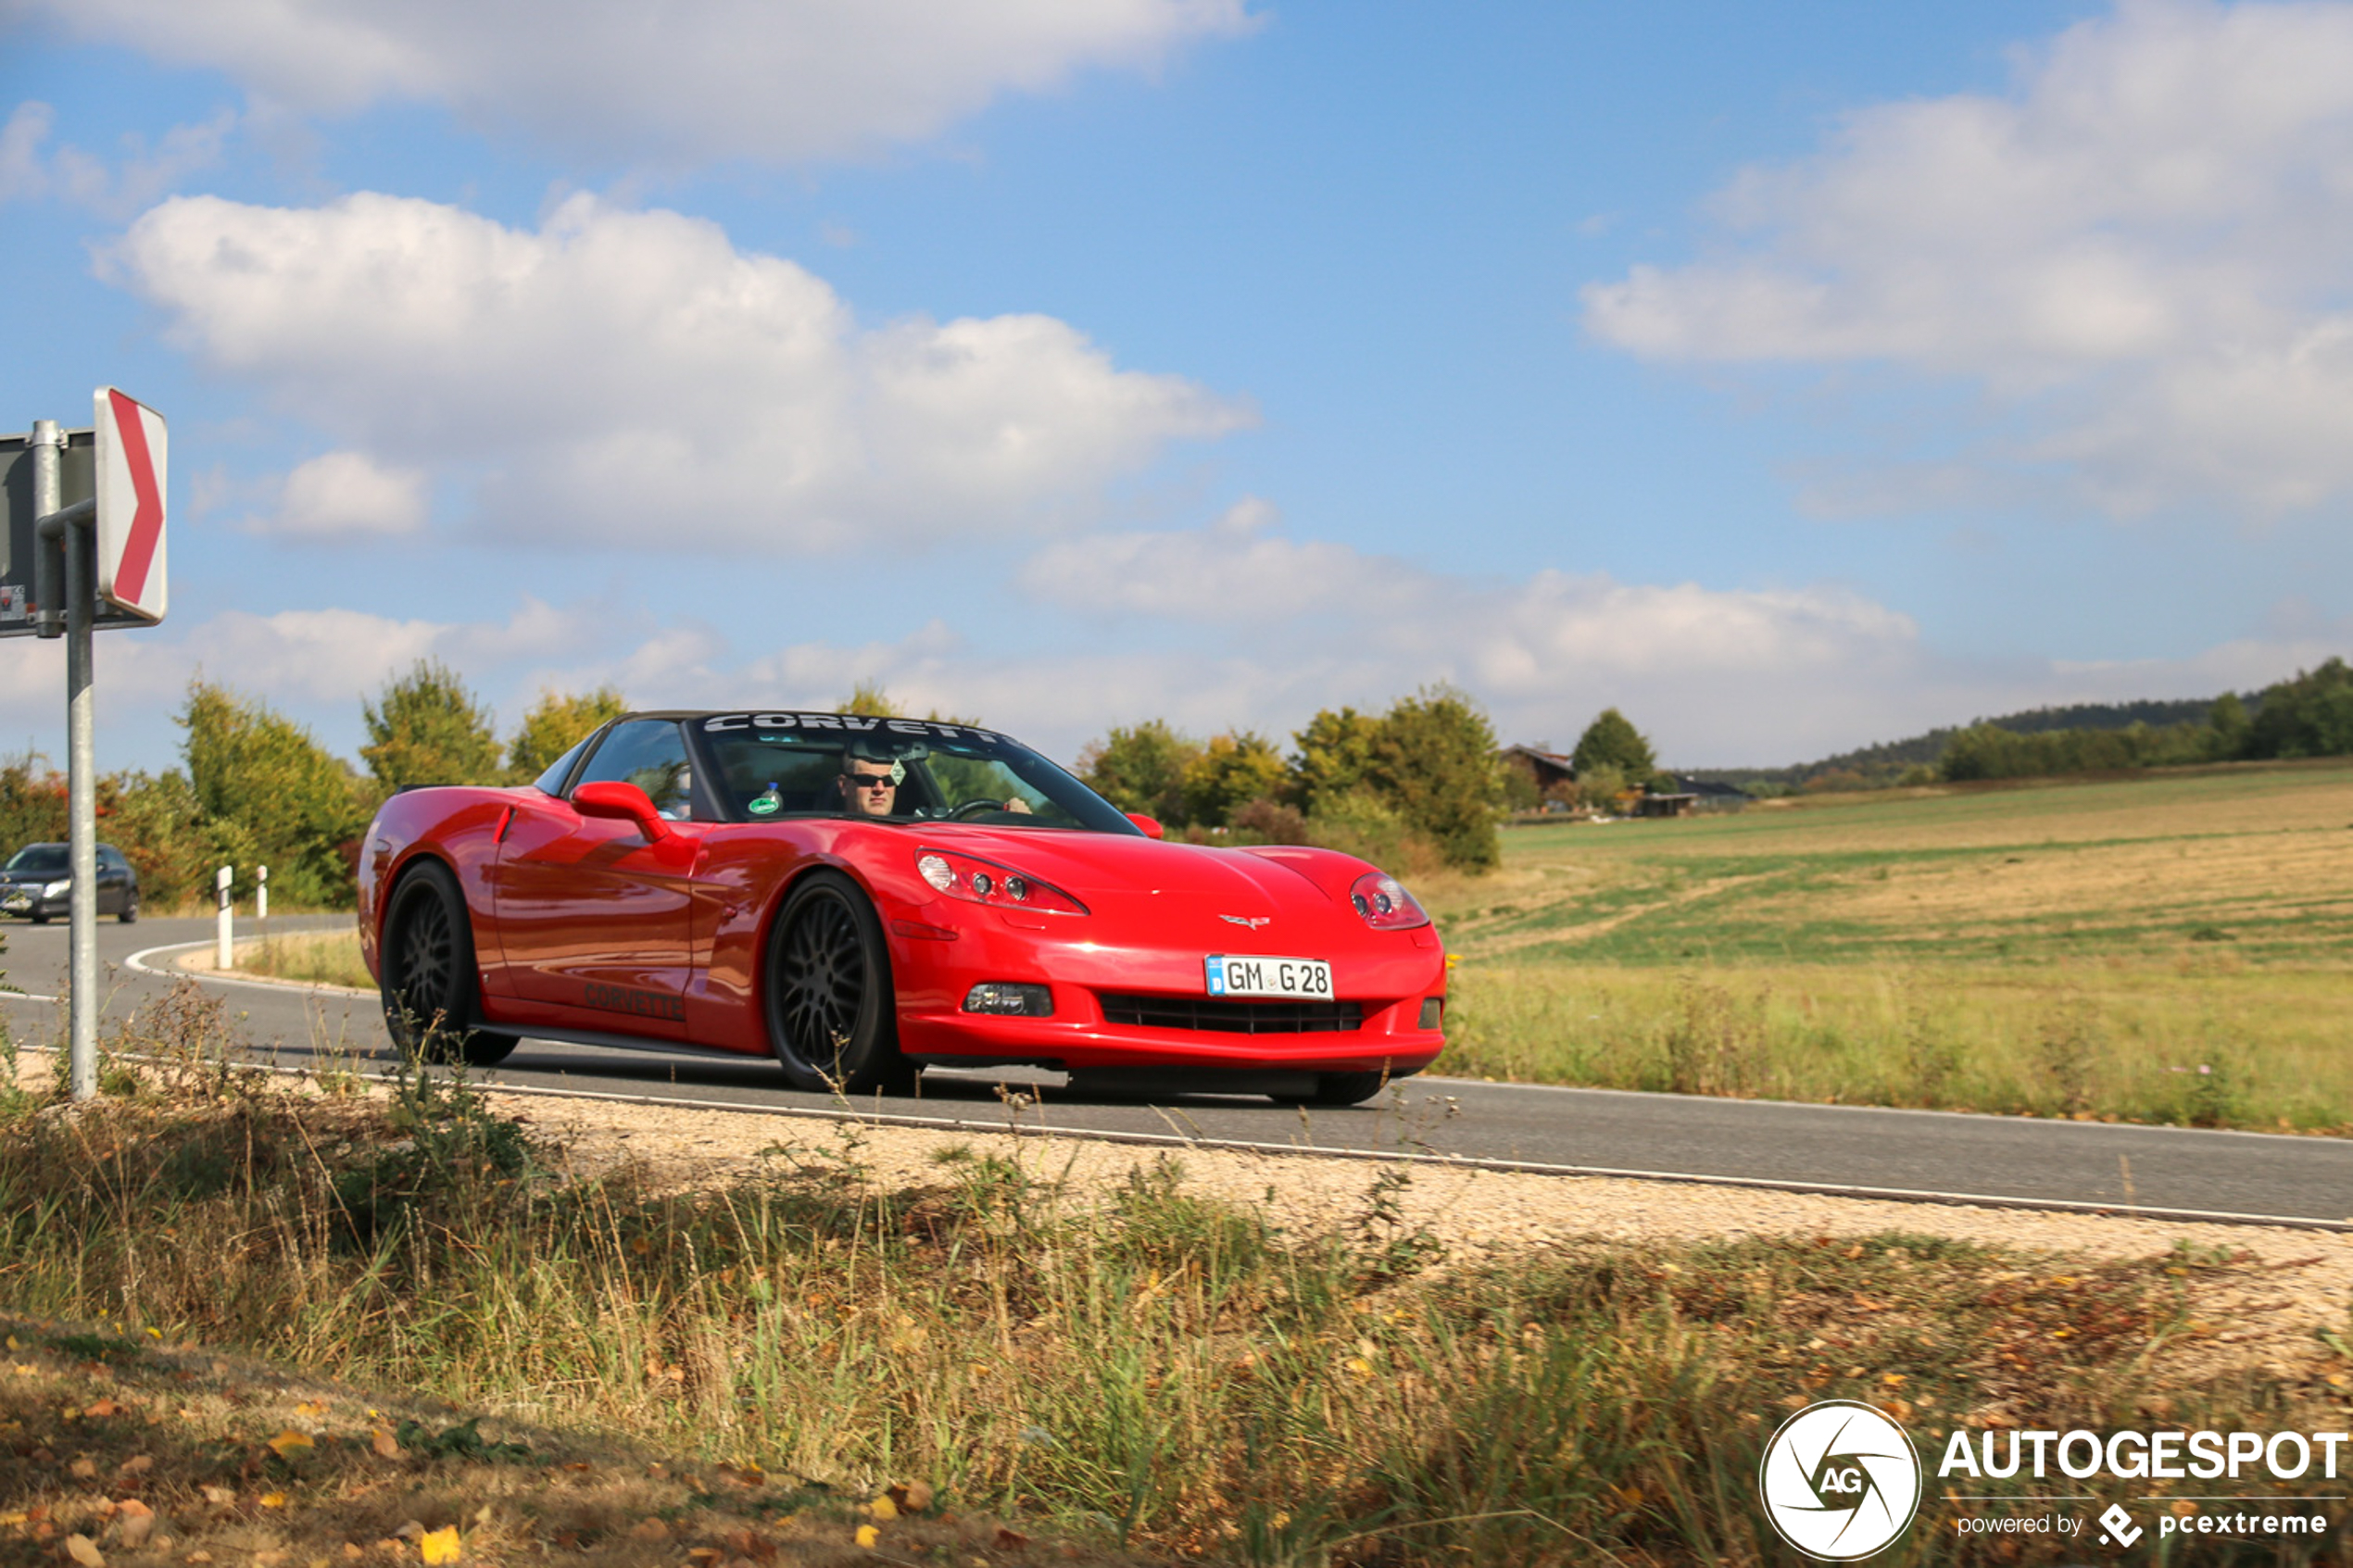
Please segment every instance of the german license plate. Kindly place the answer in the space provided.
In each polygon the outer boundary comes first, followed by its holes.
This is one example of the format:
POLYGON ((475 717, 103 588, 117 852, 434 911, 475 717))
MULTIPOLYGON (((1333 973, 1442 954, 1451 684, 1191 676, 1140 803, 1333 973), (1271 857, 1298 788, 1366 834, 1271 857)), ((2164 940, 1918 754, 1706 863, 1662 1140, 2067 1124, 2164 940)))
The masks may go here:
POLYGON ((1278 997, 1329 1000, 1333 996, 1331 968, 1327 960, 1264 956, 1210 955, 1205 961, 1207 996, 1214 997, 1278 997))

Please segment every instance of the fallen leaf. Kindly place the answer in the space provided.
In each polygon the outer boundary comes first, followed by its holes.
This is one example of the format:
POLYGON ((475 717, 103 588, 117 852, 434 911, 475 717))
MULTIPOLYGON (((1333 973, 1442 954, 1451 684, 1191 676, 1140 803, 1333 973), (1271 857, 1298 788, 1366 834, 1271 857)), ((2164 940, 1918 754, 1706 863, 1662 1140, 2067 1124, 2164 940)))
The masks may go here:
POLYGON ((236 1495, 233 1489, 214 1485, 204 1485, 201 1489, 207 1502, 218 1506, 226 1506, 234 1503, 236 1495))
POLYGON ((867 1506, 867 1511, 874 1519, 886 1522, 899 1517, 899 1511, 894 1501, 887 1496, 874 1499, 867 1506))
POLYGON ((399 1447, 392 1432, 379 1425, 371 1432, 371 1446, 374 1453, 380 1457, 388 1459, 398 1457, 399 1447))
POLYGON ((86 1408, 82 1413, 87 1416, 103 1418, 120 1413, 124 1407, 108 1398, 102 1398, 86 1408))
POLYGON ((155 1516, 152 1511, 135 1499, 127 1499, 121 1504, 116 1532, 117 1543, 126 1549, 135 1549, 145 1544, 155 1525, 155 1516))
POLYGON ((117 1468, 116 1474, 119 1479, 142 1475, 153 1467, 153 1456, 141 1454, 125 1461, 117 1468))
POLYGON ((104 1568, 105 1556, 88 1537, 79 1534, 68 1536, 65 1545, 68 1555, 83 1568, 104 1568))
POLYGON ((75 1479, 91 1479, 96 1475, 96 1467, 94 1461, 85 1457, 74 1460, 69 1467, 69 1473, 75 1479))
POLYGON ((27 1513, 21 1511, 0 1512, 0 1527, 11 1527, 24 1524, 28 1519, 27 1513))
POLYGON ((325 1405, 315 1401, 306 1401, 296 1406, 296 1413, 305 1419, 315 1420, 323 1418, 327 1412, 325 1405))
POLYGON ((291 1460, 297 1454, 312 1450, 315 1447, 314 1440, 309 1436, 289 1429, 268 1440, 268 1446, 277 1452, 282 1459, 291 1460))
POLYGON ((870 1524, 857 1526, 855 1534, 855 1544, 862 1549, 872 1550, 876 1549, 879 1538, 879 1532, 876 1526, 870 1524))
POLYGON ((413 1519, 404 1523, 393 1533, 395 1537, 402 1540, 414 1541, 420 1539, 426 1533, 422 1524, 413 1519))
POLYGON ((428 1566, 455 1562, 461 1553, 461 1541, 459 1533, 456 1526, 452 1525, 423 1535, 418 1543, 422 1560, 428 1566))
POLYGON ((266 1509, 283 1509, 288 1501, 285 1494, 277 1490, 262 1494, 258 1499, 259 1506, 266 1509))
POLYGON ((935 1490, 929 1483, 916 1480, 890 1487, 890 1495, 902 1510, 909 1512, 924 1512, 931 1507, 935 1498, 935 1490))
POLYGON ((994 1538, 995 1547, 1001 1550, 1016 1549, 1028 1544, 1028 1537, 1000 1525, 994 1538))
POLYGON ((668 1539, 670 1533, 667 1524, 657 1518, 648 1518, 629 1532, 630 1537, 642 1542, 656 1543, 668 1539))
POLYGON ((347 1541, 343 1544, 342 1550, 344 1556, 347 1559, 358 1559, 364 1556, 364 1549, 354 1542, 347 1541))
POLYGON ((714 1563, 724 1555, 719 1549, 708 1547, 698 1547, 689 1549, 686 1555, 692 1561, 699 1564, 714 1563))

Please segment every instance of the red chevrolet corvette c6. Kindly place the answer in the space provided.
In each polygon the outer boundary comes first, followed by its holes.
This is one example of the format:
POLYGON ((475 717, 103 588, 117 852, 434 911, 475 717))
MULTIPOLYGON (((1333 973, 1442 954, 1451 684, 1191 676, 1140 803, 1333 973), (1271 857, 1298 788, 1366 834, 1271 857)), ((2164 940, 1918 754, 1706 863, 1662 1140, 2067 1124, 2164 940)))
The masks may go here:
POLYGON ((1161 841, 1157 823, 1124 815, 1051 761, 1001 734, 966 725, 830 713, 749 711, 635 714, 608 723, 527 786, 413 788, 387 800, 369 831, 360 862, 360 929, 396 1042, 412 1050, 488 1065, 526 1037, 599 1045, 678 1044, 776 1059, 796 1086, 852 1092, 906 1089, 921 1067, 1035 1064, 1101 1080, 1267 1093, 1279 1099, 1348 1105, 1428 1064, 1441 1049, 1446 957, 1427 915, 1395 878, 1345 853, 1304 847, 1214 847, 1161 841))

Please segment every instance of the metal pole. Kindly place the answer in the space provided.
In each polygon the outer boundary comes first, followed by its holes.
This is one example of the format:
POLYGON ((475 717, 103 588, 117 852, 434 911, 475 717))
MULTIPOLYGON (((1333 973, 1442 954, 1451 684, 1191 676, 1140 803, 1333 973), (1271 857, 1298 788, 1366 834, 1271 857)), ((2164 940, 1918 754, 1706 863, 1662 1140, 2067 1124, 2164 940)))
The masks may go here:
POLYGON ((232 926, 233 919, 231 894, 233 868, 224 864, 217 871, 216 883, 218 904, 216 943, 216 968, 226 972, 232 965, 233 937, 232 926))
MULTIPOLYGON (((87 518, 45 530, 62 553, 67 651, 69 895, 69 1094, 74 1100, 87 1100, 96 1093, 96 1020, 99 998, 95 947, 96 877, 95 860, 93 541, 87 518)), ((60 465, 63 436, 56 420, 38 420, 32 432, 34 512, 44 521, 62 511, 60 465)), ((51 539, 36 540, 36 559, 49 548, 51 539)))

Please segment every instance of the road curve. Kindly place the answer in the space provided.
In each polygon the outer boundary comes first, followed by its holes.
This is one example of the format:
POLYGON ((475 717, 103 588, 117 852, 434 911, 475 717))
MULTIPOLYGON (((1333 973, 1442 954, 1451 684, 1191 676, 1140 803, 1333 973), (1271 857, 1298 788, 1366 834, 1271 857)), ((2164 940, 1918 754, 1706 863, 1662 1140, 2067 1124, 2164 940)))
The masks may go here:
MULTIPOLYGON (((1416 1157, 1567 1174, 1601 1174, 1984 1205, 2130 1212, 2150 1218, 2292 1224, 2353 1231, 2353 1140, 1485 1083, 1426 1074, 1369 1107, 1306 1112, 1246 1097, 1185 1096, 1147 1102, 1071 1093, 1054 1074, 933 1073, 917 1098, 859 1101, 851 1110, 864 1119, 1361 1157, 1416 1157), (1037 1102, 1009 1109, 998 1085, 1010 1078, 1037 1102)), ((842 1105, 786 1087, 772 1062, 679 1049, 630 1052, 529 1040, 485 1080, 517 1091, 640 1098, 787 1116, 840 1116, 842 1105)), ((258 1054, 297 1067, 329 1052, 364 1069, 389 1065, 392 1052, 374 997, 202 976, 198 982, 225 999, 258 1054)), ((108 1018, 126 1016, 180 982, 165 950, 210 940, 210 919, 100 923, 100 956, 109 973, 108 1018)), ((34 1044, 63 1034, 57 1003, 67 956, 63 927, 7 927, 6 978, 29 994, 6 1004, 15 1037, 34 1044)), ((279 931, 344 924, 347 915, 274 921, 279 931)))

